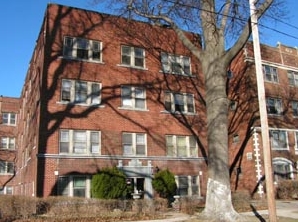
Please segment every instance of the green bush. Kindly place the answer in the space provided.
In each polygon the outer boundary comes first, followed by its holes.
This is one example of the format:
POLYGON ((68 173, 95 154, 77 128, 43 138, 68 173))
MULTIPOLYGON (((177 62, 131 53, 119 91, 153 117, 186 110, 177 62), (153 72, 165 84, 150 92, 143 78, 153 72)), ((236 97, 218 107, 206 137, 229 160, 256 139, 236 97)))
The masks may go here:
POLYGON ((91 183, 91 191, 92 197, 98 198, 101 199, 115 199, 126 196, 127 192, 126 177, 124 173, 117 168, 115 167, 113 168, 107 168, 103 169, 100 171, 95 175, 93 175, 91 183))
POLYGON ((166 170, 162 170, 156 173, 154 176, 152 183, 152 185, 155 191, 157 191, 161 197, 165 198, 169 198, 175 195, 176 194, 177 186, 175 180, 174 174, 172 173, 167 169, 166 170))

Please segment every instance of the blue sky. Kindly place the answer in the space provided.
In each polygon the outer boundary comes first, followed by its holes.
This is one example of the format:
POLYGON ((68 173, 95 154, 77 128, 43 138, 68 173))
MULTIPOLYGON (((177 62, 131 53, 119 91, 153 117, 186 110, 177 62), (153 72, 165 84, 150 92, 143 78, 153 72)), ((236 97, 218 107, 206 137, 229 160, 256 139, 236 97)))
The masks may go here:
MULTIPOLYGON (((1 31, 0 38, 2 52, 0 62, 0 95, 14 97, 19 97, 21 92, 29 64, 34 48, 36 39, 40 29, 46 7, 49 2, 53 3, 94 10, 98 10, 90 5, 90 0, 57 0, 53 1, 47 0, 22 0, 17 2, 13 1, 6 1, 1 5, 0 22, 1 31)), ((285 24, 284 23, 274 22, 266 24, 270 29, 259 27, 259 31, 263 33, 261 37, 261 43, 273 46, 276 46, 277 42, 293 47, 298 46, 298 25, 297 0, 286 0, 289 10, 289 19, 283 22, 293 25, 292 27, 285 24), (272 29, 280 31, 282 34, 272 30, 272 29), (287 35, 295 36, 297 38, 293 38, 287 35)), ((103 12, 108 11, 103 8, 99 11, 103 12)))

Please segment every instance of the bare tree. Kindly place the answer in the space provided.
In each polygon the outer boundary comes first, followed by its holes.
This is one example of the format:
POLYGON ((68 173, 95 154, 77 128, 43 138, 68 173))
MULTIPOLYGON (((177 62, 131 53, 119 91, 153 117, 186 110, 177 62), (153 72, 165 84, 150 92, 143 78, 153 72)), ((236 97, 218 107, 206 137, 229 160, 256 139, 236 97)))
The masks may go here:
MULTIPOLYGON (((111 6, 115 9, 122 9, 123 15, 125 11, 129 17, 137 16, 134 18, 145 19, 151 22, 168 25, 176 32, 182 42, 201 63, 203 75, 205 80, 206 94, 205 98, 207 111, 208 149, 208 179, 206 205, 202 215, 211 221, 241 221, 242 219, 234 209, 232 204, 229 172, 228 151, 228 106, 229 102, 226 90, 227 74, 230 64, 233 59, 240 51, 248 40, 251 33, 249 9, 249 1, 224 0, 129 0, 112 1, 111 6), (189 40, 183 30, 189 30, 201 34, 202 40, 202 45, 200 46, 189 40)), ((273 0, 255 0, 257 17, 261 18, 268 8, 278 2, 273 0)), ((105 1, 94 0, 93 3, 98 4, 105 1)))

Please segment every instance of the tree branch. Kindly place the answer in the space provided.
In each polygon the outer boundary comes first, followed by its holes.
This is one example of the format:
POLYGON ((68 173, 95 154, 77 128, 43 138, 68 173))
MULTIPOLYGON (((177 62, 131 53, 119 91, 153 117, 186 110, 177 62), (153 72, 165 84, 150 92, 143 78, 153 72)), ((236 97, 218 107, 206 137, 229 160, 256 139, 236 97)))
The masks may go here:
MULTIPOLYGON (((249 18, 245 27, 244 27, 242 32, 238 39, 234 45, 234 46, 229 49, 225 55, 225 59, 227 60, 231 60, 231 58, 234 58, 241 48, 243 48, 250 36, 251 32, 251 19, 249 18)), ((256 12, 257 17, 259 18, 263 15, 273 2, 273 0, 267 0, 261 5, 260 5, 256 12)))

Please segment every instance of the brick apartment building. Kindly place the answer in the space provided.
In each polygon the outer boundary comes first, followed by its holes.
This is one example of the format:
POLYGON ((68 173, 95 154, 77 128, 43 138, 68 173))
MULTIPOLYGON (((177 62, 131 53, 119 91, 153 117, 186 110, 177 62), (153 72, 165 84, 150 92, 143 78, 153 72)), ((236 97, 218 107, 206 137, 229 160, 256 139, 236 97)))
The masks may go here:
MULTIPOLYGON (((4 121, 8 113, 17 113, 15 119, 17 127, 13 127, 13 134, 1 134, 2 147, 12 141, 15 145, 14 161, 14 171, 7 167, 7 172, 0 176, 1 180, 9 174, 13 179, 1 187, 9 193, 36 196, 62 195, 90 197, 91 176, 104 167, 116 166, 123 170, 134 185, 135 190, 142 190, 146 199, 154 196, 151 181, 156 170, 168 169, 175 174, 180 195, 205 196, 207 175, 206 156, 206 122, 204 96, 204 82, 199 63, 182 44, 173 30, 167 27, 55 4, 48 4, 43 22, 30 63, 21 95, 10 110, 0 109, 2 116, 2 127, 7 127, 4 121)), ((231 100, 230 115, 230 129, 231 183, 234 190, 244 189, 252 193, 263 193, 262 186, 256 186, 264 175, 258 109, 257 92, 251 43, 247 45, 231 65, 228 75, 227 89, 231 100)), ((296 49, 279 45, 277 48, 262 46, 267 102, 272 141, 273 161, 276 173, 276 179, 296 179, 298 132, 297 128, 298 104, 295 100, 298 83, 298 54, 296 49)), ((185 34, 200 47, 200 39, 198 35, 191 33, 185 34)), ((3 104, 11 98, 2 97, 3 104)))

